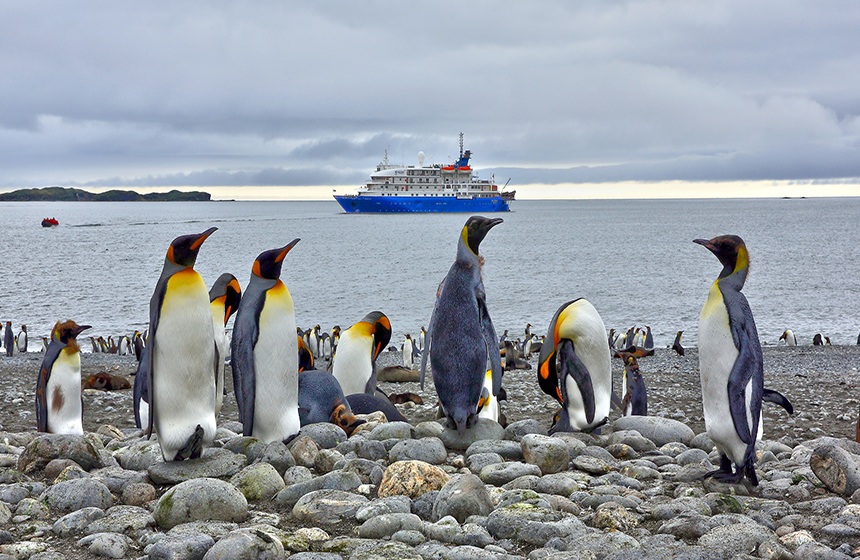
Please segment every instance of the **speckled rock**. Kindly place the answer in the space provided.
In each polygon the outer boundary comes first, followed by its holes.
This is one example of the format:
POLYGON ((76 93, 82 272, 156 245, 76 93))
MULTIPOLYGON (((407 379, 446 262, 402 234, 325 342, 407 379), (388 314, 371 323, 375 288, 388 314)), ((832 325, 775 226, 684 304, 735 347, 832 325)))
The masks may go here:
POLYGON ((284 548, 279 540, 267 532, 258 530, 237 530, 224 537, 212 546, 202 558, 206 560, 279 560, 285 557, 284 548))
POLYGON ((152 514, 147 510, 139 507, 123 505, 111 507, 107 512, 105 516, 92 521, 84 530, 86 535, 97 533, 122 533, 134 537, 136 537, 156 524, 152 514))
POLYGON ((185 522, 197 520, 214 520, 240 522, 248 517, 248 505, 245 496, 231 484, 217 479, 201 478, 180 483, 169 490, 161 497, 154 511, 155 520, 160 527, 168 529, 185 522))
POLYGON ((95 507, 105 510, 113 504, 113 498, 107 486, 94 478, 83 478, 58 483, 48 488, 41 497, 51 509, 63 513, 67 513, 88 507, 95 507))
POLYGON ((317 525, 333 525, 341 522, 345 519, 353 519, 358 510, 369 502, 366 497, 352 493, 335 490, 318 490, 307 494, 298 500, 292 510, 292 514, 297 520, 317 525))
POLYGON ((434 521, 447 516, 452 516, 461 524, 469 517, 473 515, 486 516, 493 510, 493 501, 484 483, 476 476, 472 474, 464 474, 452 479, 442 487, 435 499, 432 514, 434 521))
POLYGON ((545 435, 531 433, 521 436, 521 445, 525 462, 538 466, 542 474, 552 474, 567 470, 570 463, 568 448, 565 442, 545 435))
POLYGON ((467 430, 462 436, 455 430, 446 427, 439 437, 443 442, 446 448, 457 450, 465 450, 472 444, 477 441, 486 440, 501 440, 504 436, 504 429, 497 422, 484 418, 480 418, 473 427, 467 430))
POLYGON ((815 448, 809 460, 810 466, 817 477, 831 491, 844 496, 850 496, 860 488, 860 456, 855 455, 832 443, 828 443, 815 448))
POLYGON ((411 513, 412 500, 406 496, 398 495, 382 498, 378 498, 373 500, 369 503, 358 510, 356 514, 356 520, 362 523, 375 516, 393 513, 411 513))
POLYGON ((567 539, 588 531, 587 527, 575 516, 546 509, 525 503, 520 503, 509 506, 499 507, 488 516, 487 523, 487 529, 492 536, 498 539, 516 539, 533 545, 544 546, 550 539, 557 538, 567 539))
MULTIPOLYGON (((409 439, 404 439, 395 444, 389 452, 389 462, 413 460, 420 461, 433 465, 443 464, 448 456, 445 447, 442 442, 438 437, 427 437, 419 440, 409 439)), ((376 429, 384 427, 383 425, 376 429)))
POLYGON ((54 434, 44 434, 37 437, 26 447, 19 457, 17 466, 18 470, 26 474, 43 468, 51 461, 55 459, 70 459, 87 471, 105 466, 101 453, 104 449, 102 442, 95 434, 89 433, 82 436, 54 434))
POLYGON ((320 449, 331 449, 336 447, 348 439, 346 434, 341 427, 331 423, 317 423, 304 426, 300 429, 299 436, 306 435, 312 439, 320 449))
POLYGON ((198 533, 181 537, 169 537, 162 539, 150 548, 148 554, 148 560, 199 560, 203 558, 206 553, 215 543, 214 539, 210 536, 202 533, 198 533))
POLYGON ((240 490, 248 501, 254 501, 269 500, 285 487, 283 479, 274 467, 268 463, 260 462, 251 465, 245 468, 230 479, 230 483, 240 490))
POLYGON ((480 475, 481 480, 485 483, 497 486, 501 486, 523 476, 529 475, 536 476, 540 476, 541 472, 538 466, 525 463, 515 462, 505 462, 507 463, 492 464, 483 468, 480 475))
POLYGON ((116 533, 97 533, 84 537, 78 541, 78 547, 87 548, 89 552, 96 556, 112 558, 124 558, 127 554, 133 545, 133 541, 124 535, 116 533))
POLYGON ((62 517, 55 522, 52 528, 52 532, 62 537, 67 537, 81 532, 92 522, 105 516, 105 511, 100 508, 94 507, 86 507, 68 514, 62 517))
POLYGON ((247 458, 243 455, 224 450, 215 450, 210 454, 200 458, 181 461, 159 462, 152 465, 148 468, 149 476, 155 484, 176 484, 198 478, 218 478, 232 476, 239 472, 246 464, 247 458))
POLYGON ((356 530, 357 535, 361 538, 381 539, 393 535, 395 532, 403 530, 408 531, 421 531, 423 527, 423 523, 419 517, 411 513, 387 513, 369 518, 360 526, 356 530))
POLYGON ((653 442, 658 447, 670 442, 681 442, 689 446, 695 435, 691 429, 685 424, 676 420, 657 416, 628 416, 616 419, 613 424, 614 430, 636 430, 640 434, 653 442))
POLYGON ((400 461, 390 464, 385 472, 377 493, 379 497, 384 497, 396 495, 403 495, 413 498, 430 491, 439 490, 447 483, 450 477, 439 467, 419 461, 400 461))

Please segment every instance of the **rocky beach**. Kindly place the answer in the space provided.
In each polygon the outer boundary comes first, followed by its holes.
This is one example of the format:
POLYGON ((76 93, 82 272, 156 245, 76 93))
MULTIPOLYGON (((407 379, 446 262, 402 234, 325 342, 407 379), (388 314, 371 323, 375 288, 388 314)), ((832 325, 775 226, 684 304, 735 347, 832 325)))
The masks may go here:
MULTIPOLYGON (((387 394, 413 392, 423 397, 423 404, 397 405, 410 423, 387 422, 377 413, 349 437, 335 424, 307 425, 292 442, 265 444, 242 436, 232 392, 225 399, 216 440, 200 460, 164 464, 156 440, 147 440, 133 426, 131 391, 84 391, 84 437, 36 434, 33 386, 42 355, 35 353, 0 358, 0 431, 0 558, 139 558, 164 559, 293 558, 298 560, 443 559, 721 559, 840 559, 860 556, 860 445, 854 440, 860 393, 860 346, 764 346, 765 386, 783 393, 794 404, 794 415, 765 402, 763 438, 758 447, 758 486, 724 484, 701 476, 720 463, 704 430, 696 348, 689 348, 683 358, 664 348, 639 362, 649 394, 648 417, 619 418, 615 410, 600 435, 574 433, 546 435, 556 404, 538 389, 534 369, 505 372, 507 428, 484 420, 462 439, 434 421, 437 398, 430 379, 422 392, 417 382, 380 383, 387 394)), ((83 376, 105 373, 130 379, 136 367, 133 357, 99 354, 82 355, 83 376)), ((399 351, 381 354, 378 368, 401 364, 399 351)), ((622 365, 615 358, 612 365, 617 389, 622 365)))

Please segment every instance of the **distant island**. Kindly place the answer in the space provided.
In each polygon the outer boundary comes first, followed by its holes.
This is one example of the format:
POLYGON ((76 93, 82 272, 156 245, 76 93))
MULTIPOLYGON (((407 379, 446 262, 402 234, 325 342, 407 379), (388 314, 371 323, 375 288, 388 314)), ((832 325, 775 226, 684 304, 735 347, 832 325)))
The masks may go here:
POLYGON ((0 193, 0 201, 119 201, 123 202, 138 201, 211 201, 210 193, 199 191, 184 192, 176 190, 172 190, 166 193, 155 193, 142 194, 129 190, 111 190, 101 193, 95 193, 76 188, 56 187, 46 187, 42 188, 35 188, 21 189, 6 193, 0 193))

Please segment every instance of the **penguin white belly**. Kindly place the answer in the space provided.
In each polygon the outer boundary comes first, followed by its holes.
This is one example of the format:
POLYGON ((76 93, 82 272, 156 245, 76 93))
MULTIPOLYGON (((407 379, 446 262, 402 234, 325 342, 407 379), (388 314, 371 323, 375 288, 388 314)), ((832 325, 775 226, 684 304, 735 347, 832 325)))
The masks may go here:
POLYGON ((489 396, 478 414, 478 418, 486 418, 498 422, 500 418, 500 404, 497 398, 493 393, 492 380, 492 372, 491 370, 486 373, 483 384, 482 395, 486 392, 489 396))
POLYGON ((216 349, 218 353, 218 361, 216 365, 216 375, 215 380, 216 392, 215 409, 216 421, 223 403, 225 359, 229 351, 223 317, 225 312, 223 304, 216 303, 217 299, 210 304, 212 318, 216 349))
MULTIPOLYGON (((735 429, 731 414, 728 393, 728 379, 739 353, 734 343, 730 328, 728 314, 722 296, 715 281, 700 317, 699 328, 699 355, 704 417, 707 432, 720 452, 726 455, 736 464, 742 464, 747 445, 742 442, 735 429)), ((745 390, 748 403, 751 390, 751 384, 745 390)))
MULTIPOLYGON (((149 423, 149 404, 141 398, 139 405, 139 414, 141 425, 145 431, 149 423)), ((153 431, 157 433, 156 429, 153 425, 153 431)))
POLYGON ((594 395, 595 414, 593 422, 589 423, 586 417, 582 396, 573 378, 566 380, 567 406, 572 427, 582 430, 600 422, 609 415, 611 398, 612 381, 610 355, 604 322, 592 304, 586 300, 580 299, 569 306, 560 318, 561 324, 558 330, 574 342, 574 351, 589 371, 594 395))
POLYGON ((413 349, 412 344, 410 340, 406 340, 404 344, 402 353, 403 355, 403 365, 408 369, 413 369, 413 349))
POLYGON ((27 336, 25 332, 20 332, 17 337, 16 344, 18 352, 22 352, 26 353, 28 350, 27 346, 28 346, 27 336))
POLYGON ((213 326, 207 289, 200 275, 190 269, 172 275, 168 283, 160 311, 153 356, 153 385, 150 389, 155 414, 154 423, 165 460, 171 460, 193 434, 198 424, 204 429, 203 444, 207 445, 213 441, 216 429, 215 410, 215 350, 213 326))
POLYGON ((367 383, 372 373, 371 355, 373 341, 371 336, 358 337, 348 330, 343 332, 336 353, 332 373, 340 384, 345 396, 365 392, 367 383))
POLYGON ((299 431, 300 423, 298 408, 298 349, 293 301, 285 285, 279 280, 275 287, 267 291, 264 305, 259 318, 259 334, 254 350, 255 376, 254 424, 252 435, 265 443, 283 440, 299 431))
POLYGON ((47 422, 48 432, 56 434, 70 434, 83 435, 81 389, 80 356, 78 352, 68 352, 64 348, 52 365, 50 378, 47 384, 47 407, 48 411, 47 422))

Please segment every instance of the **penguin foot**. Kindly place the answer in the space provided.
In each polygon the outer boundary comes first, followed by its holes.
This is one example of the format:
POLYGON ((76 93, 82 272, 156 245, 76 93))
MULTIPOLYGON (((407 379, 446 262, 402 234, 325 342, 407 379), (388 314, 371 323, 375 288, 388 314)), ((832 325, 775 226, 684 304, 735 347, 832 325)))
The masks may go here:
POLYGON ((285 445, 289 445, 289 443, 293 441, 299 434, 297 433, 289 436, 283 440, 282 441, 285 445))
POLYGON ((727 472, 721 469, 715 470, 707 473, 703 476, 703 480, 708 478, 712 478, 720 482, 731 484, 738 484, 743 480, 744 474, 741 469, 737 472, 729 471, 727 472))
POLYGON ((189 438, 183 447, 179 449, 173 459, 173 461, 179 461, 187 459, 195 459, 200 457, 202 452, 202 446, 204 431, 200 425, 197 425, 193 434, 189 438))

